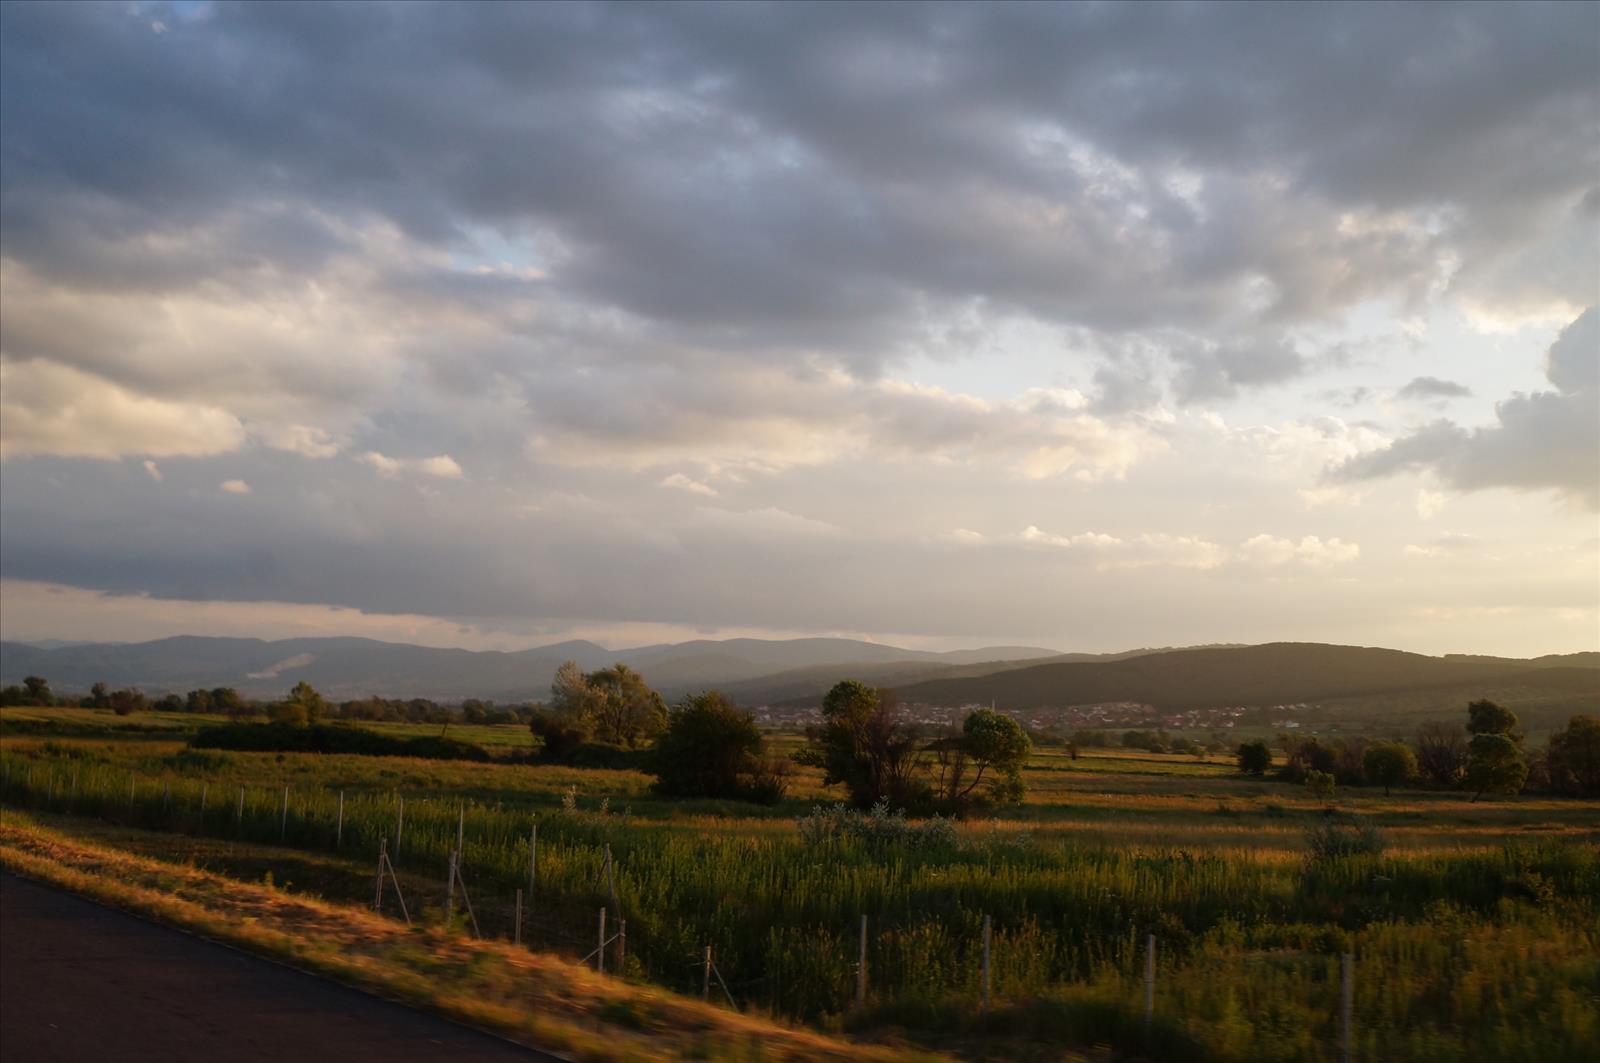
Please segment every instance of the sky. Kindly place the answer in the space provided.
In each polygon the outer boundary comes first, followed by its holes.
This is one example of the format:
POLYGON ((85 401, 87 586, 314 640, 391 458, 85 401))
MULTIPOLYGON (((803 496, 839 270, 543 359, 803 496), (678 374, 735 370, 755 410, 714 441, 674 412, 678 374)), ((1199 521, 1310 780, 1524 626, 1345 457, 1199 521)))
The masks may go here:
POLYGON ((615 646, 696 637, 840 634, 930 648, 1021 642, 1069 651, 1287 639, 1515 655, 1600 649, 1600 5, 1297 5, 34 4, 0 5, 0 629, 7 639, 346 634, 472 648, 513 648, 581 636, 615 646))

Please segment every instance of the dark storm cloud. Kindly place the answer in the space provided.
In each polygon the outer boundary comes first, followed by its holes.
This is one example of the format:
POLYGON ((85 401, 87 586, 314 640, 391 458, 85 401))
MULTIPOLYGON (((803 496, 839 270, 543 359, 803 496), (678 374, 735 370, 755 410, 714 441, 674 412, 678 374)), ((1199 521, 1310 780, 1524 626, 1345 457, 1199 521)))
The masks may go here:
POLYGON ((1437 421, 1381 449, 1349 459, 1331 471, 1336 480, 1372 479, 1406 471, 1431 471, 1445 484, 1464 491, 1503 486, 1522 490, 1553 489, 1592 509, 1600 509, 1600 361, 1600 312, 1591 307, 1564 329, 1549 350, 1546 372, 1554 390, 1515 394, 1496 405, 1497 425, 1469 430, 1445 419, 1437 421))
POLYGON ((1441 244, 1515 245, 1518 230, 1586 191, 1574 177, 1595 160, 1594 7, 1008 6, 441 5, 261 4, 174 11, 154 6, 7 5, 3 38, 7 255, 71 284, 163 286, 248 274, 263 261, 302 273, 341 242, 315 215, 386 220, 420 241, 458 249, 486 227, 525 241, 559 293, 728 345, 823 350, 870 362, 917 337, 923 316, 962 300, 1110 330, 1207 325, 1238 309, 1241 285, 1264 284, 1260 317, 1297 319, 1433 279, 1441 244), (1346 213, 1455 211, 1442 230, 1336 223, 1346 213), (217 247, 154 252, 143 236, 228 227, 217 247), (105 251, 120 239, 142 248, 140 268, 105 251))

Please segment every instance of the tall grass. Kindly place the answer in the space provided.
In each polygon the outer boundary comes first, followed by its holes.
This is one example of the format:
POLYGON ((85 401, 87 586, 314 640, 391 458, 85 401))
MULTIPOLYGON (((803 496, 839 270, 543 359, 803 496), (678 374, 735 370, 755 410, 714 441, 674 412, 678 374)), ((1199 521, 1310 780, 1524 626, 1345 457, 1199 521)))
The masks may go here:
POLYGON ((147 777, 60 747, 0 758, 4 801, 138 827, 328 851, 370 862, 383 838, 401 871, 442 876, 461 820, 464 874, 485 933, 509 936, 511 892, 529 888, 529 831, 538 826, 538 864, 529 902, 553 940, 591 941, 597 907, 621 907, 633 973, 673 988, 698 991, 696 960, 709 943, 736 998, 788 1016, 840 1024, 852 1007, 859 917, 867 914, 869 1002, 884 1015, 972 1016, 981 983, 983 916, 994 918, 993 991, 1040 1022, 1099 1023, 1113 1043, 1144 1036, 1135 1015, 1143 935, 1156 934, 1161 965, 1157 1009, 1195 1051, 1219 1059, 1312 1059, 1327 1040, 1337 1001, 1336 955, 1349 948, 1359 956, 1358 1016, 1367 1058, 1455 1058, 1465 1044, 1492 1044, 1502 1059, 1569 1059, 1595 1036, 1600 984, 1596 928, 1600 859, 1593 845, 1549 842, 1478 852, 1386 857, 1362 851, 1289 861, 1243 848, 1142 851, 1111 844, 1039 844, 1022 837, 938 831, 938 844, 888 845, 870 831, 788 829, 755 835, 687 832, 609 812, 540 809, 492 801, 405 794, 403 833, 395 844, 401 797, 378 790, 345 791, 342 836, 337 829, 338 792, 321 788, 282 789, 222 785, 228 764, 216 754, 179 754, 164 778, 147 777), (614 857, 615 905, 606 880, 606 846, 614 857))

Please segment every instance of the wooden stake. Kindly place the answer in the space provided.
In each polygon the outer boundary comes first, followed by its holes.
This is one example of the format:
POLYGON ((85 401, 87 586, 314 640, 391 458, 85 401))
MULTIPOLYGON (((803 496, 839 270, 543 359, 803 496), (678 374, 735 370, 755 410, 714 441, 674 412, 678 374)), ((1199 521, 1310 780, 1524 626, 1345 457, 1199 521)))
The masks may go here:
POLYGON ((620 914, 620 904, 618 900, 615 887, 611 849, 610 844, 606 843, 604 847, 606 861, 605 866, 609 897, 613 906, 620 914))
POLYGON ((236 829, 242 826, 242 818, 244 807, 245 793, 245 789, 242 784, 239 788, 238 799, 236 814, 236 829))
POLYGON ((523 892, 520 888, 516 890, 514 913, 514 944, 520 945, 522 941, 522 916, 523 892))
POLYGON ((458 817, 458 842, 456 851, 458 855, 458 867, 459 865, 459 858, 464 852, 464 801, 459 804, 458 817))
POLYGON ((396 854, 400 853, 403 828, 403 821, 404 805, 403 796, 397 795, 397 803, 396 846, 396 854))
POLYGON ((1156 940, 1154 934, 1148 934, 1146 944, 1145 999, 1145 1034, 1147 1041, 1151 1035, 1153 1022, 1155 975, 1155 958, 1156 940))
POLYGON ((619 975, 625 975, 626 971, 626 920, 619 918, 618 925, 618 959, 617 970, 619 975))
POLYGON ((386 839, 380 839, 380 852, 378 858, 375 879, 375 892, 373 906, 373 911, 381 911, 383 878, 386 858, 386 839))
POLYGON ((285 786, 283 791, 282 810, 280 833, 280 840, 286 839, 287 816, 287 805, 288 801, 289 787, 285 786))
POLYGON ((461 890, 461 894, 464 906, 469 916, 474 936, 481 939, 482 935, 470 902, 470 897, 460 870, 460 863, 457 859, 456 866, 456 878, 461 890))
POLYGON ((606 939, 606 909, 602 906, 599 911, 598 924, 598 947, 596 953, 597 972, 604 973, 604 962, 606 939))
POLYGON ((449 856, 449 863, 447 889, 447 919, 453 922, 454 908, 454 893, 456 877, 457 855, 453 851, 449 856))
POLYGON ((865 1004, 867 981, 867 948, 868 918, 864 913, 860 920, 860 928, 858 958, 856 1003, 859 1007, 865 1004))
POLYGON ((702 1001, 708 1000, 712 963, 712 946, 706 945, 704 951, 702 993, 702 1001))
POLYGON ((338 796, 338 805, 336 831, 336 847, 342 847, 342 825, 344 809, 344 793, 341 789, 338 796))
POLYGON ((1342 955, 1342 995, 1341 1056, 1342 1063, 1351 1063, 1352 1057, 1353 969, 1353 954, 1348 952, 1342 955))
POLYGON ((989 1017, 991 998, 991 954, 992 932, 992 917, 986 913, 983 918, 983 954, 982 977, 982 1007, 985 1018, 989 1017))
POLYGON ((402 913, 408 927, 412 926, 411 922, 400 884, 392 864, 388 859, 386 852, 382 852, 380 856, 383 864, 386 868, 390 880, 393 884, 402 913))
POLYGON ((537 825, 535 822, 530 829, 530 871, 528 897, 530 905, 534 896, 536 881, 537 853, 537 825))
POLYGON ((199 812, 202 828, 203 829, 206 804, 207 800, 208 783, 203 781, 199 812))

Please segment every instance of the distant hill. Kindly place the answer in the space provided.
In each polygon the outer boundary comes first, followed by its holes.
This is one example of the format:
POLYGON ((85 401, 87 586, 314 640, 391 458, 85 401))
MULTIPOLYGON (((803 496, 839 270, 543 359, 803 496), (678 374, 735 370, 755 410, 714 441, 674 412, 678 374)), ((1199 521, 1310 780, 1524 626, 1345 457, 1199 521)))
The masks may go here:
POLYGON ((1276 643, 1257 646, 1147 653, 1115 661, 1054 661, 970 676, 937 678, 896 687, 905 700, 946 706, 994 702, 1001 708, 1018 710, 1123 701, 1143 702, 1163 711, 1221 707, 1279 705, 1493 683, 1600 697, 1600 653, 1547 656, 1530 660, 1468 656, 1434 657, 1385 649, 1305 643, 1276 643))
POLYGON ((1055 651, 1030 647, 1007 647, 938 653, 841 638, 700 640, 611 651, 587 641, 571 641, 514 652, 444 649, 353 638, 320 638, 275 640, 181 636, 133 644, 75 644, 48 648, 16 642, 0 642, 0 683, 15 683, 31 673, 44 676, 60 691, 83 691, 99 680, 115 686, 136 686, 153 694, 227 685, 253 696, 276 697, 303 679, 335 699, 377 695, 452 700, 468 697, 517 700, 544 699, 557 668, 569 658, 588 671, 620 661, 638 670, 668 697, 713 686, 734 686, 757 701, 766 700, 760 677, 812 668, 822 689, 853 669, 917 665, 917 678, 970 659, 1009 655, 1028 659, 1055 658, 1055 651))

